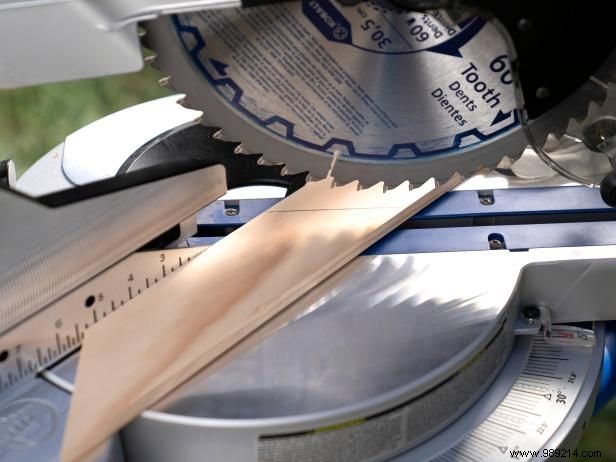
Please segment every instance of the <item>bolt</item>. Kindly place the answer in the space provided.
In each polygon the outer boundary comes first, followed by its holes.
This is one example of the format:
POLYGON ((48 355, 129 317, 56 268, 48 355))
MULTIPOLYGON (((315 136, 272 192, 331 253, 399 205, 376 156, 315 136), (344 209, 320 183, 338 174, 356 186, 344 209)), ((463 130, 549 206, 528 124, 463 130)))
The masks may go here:
POLYGON ((239 213, 238 209, 234 208, 226 208, 224 212, 226 216, 237 216, 239 213))
POLYGON ((489 241, 489 246, 490 250, 499 250, 503 248, 503 243, 501 240, 497 239, 492 239, 490 240, 489 241))
POLYGON ((541 314, 541 312, 538 307, 534 306, 528 306, 522 309, 522 316, 531 324, 535 322, 536 320, 540 318, 541 314))
POLYGON ((536 97, 539 99, 546 99, 550 96, 550 92, 549 88, 545 87, 538 87, 536 91, 536 97))
POLYGON ((517 25, 518 29, 522 32, 528 32, 532 27, 532 22, 525 18, 523 18, 518 21, 517 25))
POLYGON ((480 199, 480 204, 486 206, 488 206, 493 205, 494 201, 493 198, 489 197, 484 197, 480 199))
POLYGON ((606 141, 616 136, 616 119, 612 116, 604 116, 596 119, 583 128, 583 140, 585 145, 594 152, 601 152, 600 145, 606 141))

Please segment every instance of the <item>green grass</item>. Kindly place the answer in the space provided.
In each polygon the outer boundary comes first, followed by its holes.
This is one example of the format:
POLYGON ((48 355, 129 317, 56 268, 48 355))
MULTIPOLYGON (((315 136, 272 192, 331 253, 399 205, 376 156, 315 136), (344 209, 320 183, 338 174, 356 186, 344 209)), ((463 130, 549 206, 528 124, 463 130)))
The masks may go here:
POLYGON ((155 98, 170 94, 168 90, 160 87, 157 82, 161 75, 147 66, 142 72, 134 74, 38 86, 21 89, 0 91, 0 159, 11 158, 15 161, 19 175, 40 157, 62 141, 67 135, 91 122, 116 111, 155 98))
MULTIPOLYGON (((160 75, 149 67, 140 73, 128 75, 48 85, 9 91, 0 91, 0 158, 12 158, 16 163, 19 175, 41 156, 65 139, 67 135, 93 121, 118 110, 152 99, 170 94, 168 90, 162 88, 156 83, 160 75)), ((616 400, 613 400, 601 413, 593 418, 588 426, 578 447, 579 450, 602 450, 601 462, 616 462, 616 400)), ((577 461, 589 461, 578 457, 577 461)))
POLYGON ((601 458, 581 458, 583 457, 571 458, 577 462, 587 462, 593 460, 599 460, 602 462, 616 462, 616 399, 613 399, 602 411, 591 419, 589 424, 586 429, 578 446, 578 451, 586 450, 587 451, 601 451, 601 458))

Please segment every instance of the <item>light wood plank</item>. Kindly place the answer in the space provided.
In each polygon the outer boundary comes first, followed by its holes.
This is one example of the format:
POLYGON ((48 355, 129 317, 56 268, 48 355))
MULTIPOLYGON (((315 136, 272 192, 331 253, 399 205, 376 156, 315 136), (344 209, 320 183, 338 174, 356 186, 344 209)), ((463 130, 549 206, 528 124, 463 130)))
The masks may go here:
POLYGON ((62 456, 63 462, 81 462, 88 459, 103 441, 145 409, 230 349, 405 220, 461 182, 460 175, 455 175, 437 188, 433 180, 410 192, 407 183, 384 194, 379 186, 357 192, 355 184, 332 188, 330 180, 312 182, 214 245, 181 271, 144 293, 123 310, 117 312, 88 332, 83 343, 71 406, 65 432, 62 456))

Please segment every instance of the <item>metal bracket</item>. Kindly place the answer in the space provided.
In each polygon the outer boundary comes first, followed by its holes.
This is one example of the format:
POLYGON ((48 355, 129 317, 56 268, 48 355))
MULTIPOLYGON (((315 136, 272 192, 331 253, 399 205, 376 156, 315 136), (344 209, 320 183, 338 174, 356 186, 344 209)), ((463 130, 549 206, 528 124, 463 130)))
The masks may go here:
POLYGON ((520 315, 514 327, 515 335, 534 335, 543 332, 546 342, 548 342, 551 336, 552 328, 550 311, 547 307, 540 305, 534 306, 533 305, 523 307, 520 311, 520 315))

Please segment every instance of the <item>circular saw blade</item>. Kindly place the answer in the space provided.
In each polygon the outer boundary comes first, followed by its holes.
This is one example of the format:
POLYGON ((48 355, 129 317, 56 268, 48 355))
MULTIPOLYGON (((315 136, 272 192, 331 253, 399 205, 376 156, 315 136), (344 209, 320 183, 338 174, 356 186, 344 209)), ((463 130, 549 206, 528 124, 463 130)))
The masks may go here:
POLYGON ((162 71, 169 74, 171 87, 187 94, 188 105, 204 111, 204 124, 221 127, 220 138, 243 143, 237 152, 261 153, 266 163, 285 164, 287 173, 308 171, 313 178, 324 178, 330 171, 338 184, 358 180, 364 188, 382 181, 388 188, 404 182, 421 183, 432 176, 438 180, 457 172, 465 176, 485 167, 495 167, 504 156, 518 157, 527 143, 517 120, 515 92, 507 58, 507 44, 494 24, 461 12, 434 11, 430 14, 403 11, 380 1, 362 2, 353 6, 342 6, 329 0, 306 0, 256 8, 205 11, 158 19, 147 26, 148 46, 157 52, 157 62, 162 71))

